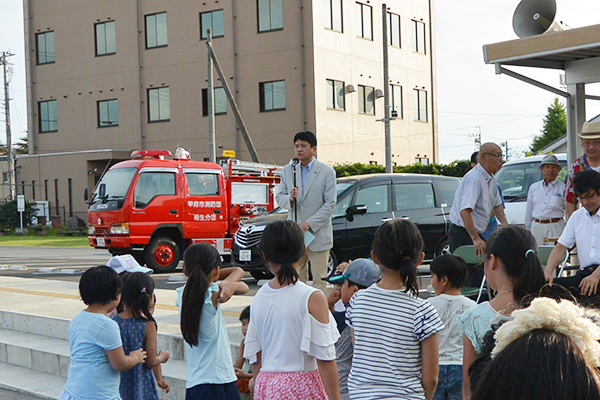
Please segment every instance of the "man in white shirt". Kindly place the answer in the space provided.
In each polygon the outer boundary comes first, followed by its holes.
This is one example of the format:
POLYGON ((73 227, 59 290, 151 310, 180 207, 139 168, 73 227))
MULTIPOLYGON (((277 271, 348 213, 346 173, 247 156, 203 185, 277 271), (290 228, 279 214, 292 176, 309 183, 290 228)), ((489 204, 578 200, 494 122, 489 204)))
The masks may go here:
POLYGON ((475 245, 477 255, 483 255, 485 251, 485 241, 480 235, 486 230, 492 210, 503 228, 508 225, 502 204, 502 200, 493 174, 499 170, 503 163, 503 156, 501 148, 494 143, 486 143, 481 146, 479 153, 479 164, 464 176, 456 191, 450 215, 451 226, 449 232, 449 243, 451 252, 462 245, 475 245))
POLYGON ((583 298, 597 294, 598 284, 600 280, 600 268, 596 268, 600 262, 600 215, 598 211, 600 207, 600 173, 589 169, 575 173, 573 181, 574 191, 578 201, 580 201, 583 207, 574 212, 569 219, 563 232, 549 258, 545 272, 546 280, 551 284, 560 285, 568 290, 576 296, 583 298), (580 269, 575 276, 563 278, 553 278, 553 272, 564 258, 566 251, 576 243, 577 244, 578 254, 581 264, 580 269))
POLYGON ((525 220, 525 224, 535 238, 538 245, 545 245, 544 238, 556 238, 560 236, 565 226, 564 216, 565 214, 565 202, 563 196, 565 184, 557 179, 559 172, 562 168, 556 156, 552 155, 546 155, 542 161, 540 167, 544 179, 531 185, 528 193, 525 220))

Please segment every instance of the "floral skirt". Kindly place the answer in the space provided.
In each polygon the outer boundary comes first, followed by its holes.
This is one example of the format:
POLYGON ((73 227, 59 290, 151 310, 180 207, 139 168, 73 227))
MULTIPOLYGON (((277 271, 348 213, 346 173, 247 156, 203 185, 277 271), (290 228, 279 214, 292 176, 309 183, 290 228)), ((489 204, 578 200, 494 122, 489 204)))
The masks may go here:
POLYGON ((260 372, 257 377, 254 392, 254 400, 277 400, 281 399, 292 400, 327 400, 328 398, 319 374, 317 370, 309 372, 260 372))

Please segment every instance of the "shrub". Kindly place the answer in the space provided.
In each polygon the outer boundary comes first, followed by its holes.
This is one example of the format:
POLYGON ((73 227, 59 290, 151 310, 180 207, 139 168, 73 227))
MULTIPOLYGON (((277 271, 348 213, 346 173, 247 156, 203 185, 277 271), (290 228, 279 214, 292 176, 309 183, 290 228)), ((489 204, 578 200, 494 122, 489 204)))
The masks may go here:
MULTIPOLYGON (((19 213, 17 210, 17 201, 13 200, 8 202, 0 207, 0 227, 5 228, 13 228, 20 227, 20 218, 19 213)), ((25 204, 25 210, 23 213, 23 227, 29 226, 31 218, 37 210, 35 203, 27 202, 25 204)))
MULTIPOLYGON (((426 165, 418 164, 414 164, 403 166, 393 166, 393 173, 413 173, 463 177, 471 168, 469 160, 458 160, 447 164, 432 164, 426 165)), ((385 167, 381 165, 357 163, 347 163, 345 164, 334 164, 333 167, 336 172, 336 177, 340 177, 376 173, 385 173, 385 167)))

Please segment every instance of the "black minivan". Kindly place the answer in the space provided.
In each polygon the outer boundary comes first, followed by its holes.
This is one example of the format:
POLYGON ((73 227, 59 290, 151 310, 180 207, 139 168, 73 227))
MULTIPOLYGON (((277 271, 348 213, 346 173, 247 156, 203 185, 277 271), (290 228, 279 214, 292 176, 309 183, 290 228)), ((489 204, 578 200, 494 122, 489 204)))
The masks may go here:
MULTIPOLYGON (((330 252, 329 269, 341 262, 362 257, 369 257, 375 231, 382 223, 395 218, 409 219, 417 225, 425 242, 425 260, 431 260, 436 256, 448 251, 448 241, 449 215, 455 192, 460 182, 459 178, 434 175, 414 174, 371 174, 337 178, 337 204, 332 218, 334 245, 330 252)), ((242 225, 236 234, 232 250, 232 263, 250 272, 255 279, 264 279, 270 275, 264 266, 257 247, 264 229, 273 220, 287 218, 287 210, 276 209, 269 214, 253 218, 242 225)))

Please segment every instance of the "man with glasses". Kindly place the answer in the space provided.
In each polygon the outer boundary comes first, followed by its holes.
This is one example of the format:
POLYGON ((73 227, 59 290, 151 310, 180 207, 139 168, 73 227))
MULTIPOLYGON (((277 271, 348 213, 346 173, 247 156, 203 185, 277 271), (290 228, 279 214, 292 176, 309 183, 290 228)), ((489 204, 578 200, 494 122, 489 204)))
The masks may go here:
POLYGON ((479 164, 464 176, 456 191, 452 208, 450 214, 449 246, 451 252, 463 245, 474 245, 477 255, 483 255, 485 251, 485 242, 481 235, 486 230, 492 210, 503 228, 508 225, 502 204, 502 199, 495 179, 493 174, 499 170, 503 163, 503 156, 501 148, 494 143, 486 143, 481 146, 479 153, 479 164))
POLYGON ((600 114, 589 121, 584 123, 582 131, 579 135, 581 139, 581 145, 585 154, 574 161, 569 169, 568 175, 565 188, 564 195, 566 202, 566 209, 568 218, 577 208, 577 199, 574 193, 573 184, 573 178, 576 173, 587 169, 591 169, 600 172, 600 114))
MULTIPOLYGON (((600 173, 590 169, 576 173, 573 179, 574 191, 578 201, 582 203, 582 208, 573 213, 559 239, 557 244, 549 256, 545 272, 546 280, 552 285, 559 285, 567 289, 580 300, 586 300, 586 297, 596 295, 600 278, 600 269, 597 268, 600 263, 600 215, 598 211, 600 207, 600 173), (570 248, 577 243, 578 254, 581 265, 576 275, 564 278, 553 278, 553 272, 563 260, 566 251, 570 248)), ((564 294, 564 290, 558 289, 552 289, 555 293, 564 294)))

